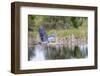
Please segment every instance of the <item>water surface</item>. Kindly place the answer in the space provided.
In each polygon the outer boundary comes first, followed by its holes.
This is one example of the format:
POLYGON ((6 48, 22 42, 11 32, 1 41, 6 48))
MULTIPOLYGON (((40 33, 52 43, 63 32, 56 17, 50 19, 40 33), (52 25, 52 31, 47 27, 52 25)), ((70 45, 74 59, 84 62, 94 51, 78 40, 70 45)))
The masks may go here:
POLYGON ((46 45, 39 44, 37 45, 33 45, 33 47, 29 48, 28 51, 28 60, 31 61, 35 61, 48 60, 63 59, 73 59, 78 58, 76 59, 82 58, 86 58, 88 56, 88 52, 87 45, 82 45, 71 47, 70 47, 63 45, 50 46, 46 45))

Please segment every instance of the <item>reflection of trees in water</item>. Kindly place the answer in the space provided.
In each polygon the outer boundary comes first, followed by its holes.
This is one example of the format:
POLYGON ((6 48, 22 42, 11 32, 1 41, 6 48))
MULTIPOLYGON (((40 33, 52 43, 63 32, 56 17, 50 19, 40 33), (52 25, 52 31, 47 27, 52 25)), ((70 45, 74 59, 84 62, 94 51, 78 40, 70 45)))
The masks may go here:
POLYGON ((28 60, 32 60, 30 59, 35 56, 34 52, 32 51, 36 48, 34 46, 30 48, 28 48, 28 60))
POLYGON ((63 46, 64 47, 59 48, 61 47, 57 48, 53 47, 47 47, 50 49, 47 49, 46 54, 45 54, 47 59, 63 59, 67 58, 65 59, 71 58, 71 54, 70 56, 71 52, 70 49, 63 46))
MULTIPOLYGON (((53 47, 48 47, 44 48, 46 49, 45 55, 47 60, 48 59, 65 59, 78 58, 85 58, 86 57, 86 53, 83 54, 83 50, 82 52, 81 49, 77 46, 74 47, 74 49, 64 46, 60 47, 55 47, 57 48, 53 47)), ((86 50, 85 48, 84 50, 86 50)))
POLYGON ((43 54, 43 55, 42 58, 43 56, 46 60, 57 59, 69 59, 78 58, 76 59, 81 58, 86 58, 88 54, 88 48, 87 47, 81 48, 78 46, 74 46, 73 48, 71 47, 65 46, 65 45, 51 46, 46 45, 44 46, 40 44, 41 45, 35 45, 31 48, 28 49, 28 60, 30 60, 34 59, 37 55, 38 54, 39 55, 41 51, 43 54), (38 53, 35 52, 38 51, 38 53), (36 49, 37 47, 37 51, 36 49), (39 49, 40 48, 42 49, 39 49))
POLYGON ((79 47, 77 46, 74 47, 74 50, 73 54, 74 52, 74 57, 79 58, 83 57, 82 56, 82 54, 79 47))

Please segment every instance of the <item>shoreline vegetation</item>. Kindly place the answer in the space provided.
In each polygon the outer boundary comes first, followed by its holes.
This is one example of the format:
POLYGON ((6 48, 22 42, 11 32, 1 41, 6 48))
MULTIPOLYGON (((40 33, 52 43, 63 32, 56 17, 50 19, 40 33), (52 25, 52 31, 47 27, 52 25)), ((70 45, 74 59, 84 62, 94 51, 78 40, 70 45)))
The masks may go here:
MULTIPOLYGON (((86 36, 86 32, 84 32, 84 31, 82 32, 82 30, 80 29, 75 32, 72 32, 73 30, 72 28, 68 33, 68 30, 65 32, 65 31, 62 31, 62 32, 61 31, 57 31, 56 34, 58 34, 58 35, 56 36, 56 41, 55 42, 53 42, 53 44, 51 46, 55 44, 58 44, 59 45, 61 44, 61 45, 67 45, 68 46, 69 45, 69 46, 72 45, 73 46, 74 45, 75 46, 75 45, 87 44, 87 36, 86 36), (62 32, 66 33, 66 34, 62 34, 62 32), (71 32, 72 32, 72 33, 71 32), (59 34, 60 33, 60 34, 59 34), (59 36, 58 36, 59 35, 59 36)), ((29 32, 29 36, 28 37, 29 39, 28 39, 28 42, 29 44, 28 43, 29 47, 32 47, 32 45, 36 45, 39 44, 41 41, 40 41, 38 33, 38 32, 36 37, 32 36, 32 34, 30 34, 30 32, 29 32)))

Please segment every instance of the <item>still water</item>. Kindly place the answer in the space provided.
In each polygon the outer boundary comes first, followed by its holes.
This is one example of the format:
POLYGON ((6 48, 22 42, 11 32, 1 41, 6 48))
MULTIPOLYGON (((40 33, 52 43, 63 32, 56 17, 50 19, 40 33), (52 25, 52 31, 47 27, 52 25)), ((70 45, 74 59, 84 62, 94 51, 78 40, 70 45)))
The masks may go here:
POLYGON ((52 46, 53 47, 49 46, 45 46, 40 44, 38 45, 33 45, 33 47, 29 48, 28 51, 28 60, 31 61, 35 61, 48 60, 63 59, 73 59, 78 58, 76 59, 82 58, 86 58, 88 55, 88 50, 87 45, 83 45, 71 47, 65 46, 61 45, 63 46, 56 45, 56 47, 52 46))

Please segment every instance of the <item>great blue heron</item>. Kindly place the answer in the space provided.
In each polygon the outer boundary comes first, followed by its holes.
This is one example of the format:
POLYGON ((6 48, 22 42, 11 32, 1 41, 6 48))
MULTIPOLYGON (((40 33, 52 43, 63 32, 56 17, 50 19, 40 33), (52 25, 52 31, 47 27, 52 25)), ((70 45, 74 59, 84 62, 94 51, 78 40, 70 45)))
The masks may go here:
POLYGON ((45 43, 49 43, 50 42, 55 41, 55 35, 53 34, 48 36, 46 32, 44 27, 42 25, 39 29, 39 33, 41 41, 45 43))

